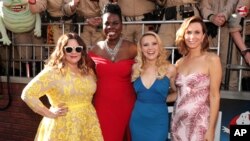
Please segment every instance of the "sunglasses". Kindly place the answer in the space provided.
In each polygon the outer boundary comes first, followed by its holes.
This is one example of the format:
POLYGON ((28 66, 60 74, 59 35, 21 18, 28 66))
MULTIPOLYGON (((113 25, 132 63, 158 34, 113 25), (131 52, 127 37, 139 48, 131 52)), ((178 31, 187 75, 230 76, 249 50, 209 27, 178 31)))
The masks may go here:
POLYGON ((66 53, 70 53, 73 52, 73 49, 78 53, 82 52, 83 48, 83 46, 78 46, 74 47, 70 46, 65 46, 64 48, 66 52, 66 53))

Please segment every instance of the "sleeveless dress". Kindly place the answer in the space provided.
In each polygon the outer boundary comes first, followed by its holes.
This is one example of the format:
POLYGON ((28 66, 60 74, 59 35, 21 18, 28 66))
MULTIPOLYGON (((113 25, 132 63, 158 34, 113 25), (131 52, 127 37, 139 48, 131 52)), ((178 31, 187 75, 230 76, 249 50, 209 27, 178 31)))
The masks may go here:
POLYGON ((177 90, 178 97, 174 107, 174 110, 172 115, 171 130, 172 141, 202 141, 208 128, 210 107, 209 109, 209 91, 210 79, 207 74, 197 73, 193 73, 186 76, 181 74, 177 74, 176 82, 177 90))
POLYGON ((92 99, 96 89, 96 84, 95 79, 92 75, 86 76, 81 76, 71 72, 68 68, 63 76, 56 70, 52 69, 43 69, 24 89, 21 97, 25 97, 27 104, 35 111, 34 107, 38 105, 42 107, 42 103, 38 99, 43 96, 46 95, 49 100, 51 107, 49 109, 56 108, 58 104, 65 103, 68 108, 68 111, 66 115, 55 118, 51 118, 43 117, 38 128, 36 136, 34 140, 37 141, 103 141, 102 133, 97 116, 95 109, 92 103, 92 99))
POLYGON ((134 105, 135 99, 135 92, 132 84, 131 79, 132 66, 134 62, 133 60, 122 60, 117 62, 113 62, 109 60, 97 55, 90 51, 89 55, 96 64, 97 84, 97 90, 94 99, 94 103, 100 123, 103 135, 105 141, 123 141, 126 131, 128 131, 130 117, 134 105))
POLYGON ((137 95, 137 99, 133 110, 130 123, 130 127, 132 139, 132 141, 166 141, 168 136, 169 121, 167 104, 166 103, 166 99, 168 94, 170 83, 170 81, 166 76, 162 78, 164 79, 156 79, 155 81, 150 88, 146 88, 143 83, 141 77, 137 78, 134 82, 134 87, 137 95))

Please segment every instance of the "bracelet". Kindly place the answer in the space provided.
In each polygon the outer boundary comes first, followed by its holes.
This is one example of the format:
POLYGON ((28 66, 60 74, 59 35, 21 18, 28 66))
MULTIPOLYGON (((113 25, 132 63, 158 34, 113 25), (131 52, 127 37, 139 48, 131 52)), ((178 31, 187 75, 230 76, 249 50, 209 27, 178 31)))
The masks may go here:
POLYGON ((36 0, 28 0, 28 3, 32 5, 35 5, 36 4, 36 0))
POLYGON ((247 49, 245 49, 241 51, 241 53, 244 57, 246 55, 249 50, 247 49))

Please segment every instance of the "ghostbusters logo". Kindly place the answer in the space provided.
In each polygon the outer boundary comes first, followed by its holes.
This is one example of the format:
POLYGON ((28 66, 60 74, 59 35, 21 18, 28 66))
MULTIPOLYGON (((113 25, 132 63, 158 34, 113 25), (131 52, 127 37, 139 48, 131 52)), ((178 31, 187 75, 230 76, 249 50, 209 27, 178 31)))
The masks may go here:
MULTIPOLYGON (((230 121, 230 125, 250 125, 250 113, 249 111, 245 111, 247 112, 241 113, 241 114, 236 116, 230 121)), ((224 126, 222 126, 222 129, 224 132, 229 134, 230 133, 230 129, 224 126)))
POLYGON ((247 6, 241 6, 237 8, 237 12, 238 12, 240 16, 244 17, 248 15, 249 10, 248 10, 247 6))

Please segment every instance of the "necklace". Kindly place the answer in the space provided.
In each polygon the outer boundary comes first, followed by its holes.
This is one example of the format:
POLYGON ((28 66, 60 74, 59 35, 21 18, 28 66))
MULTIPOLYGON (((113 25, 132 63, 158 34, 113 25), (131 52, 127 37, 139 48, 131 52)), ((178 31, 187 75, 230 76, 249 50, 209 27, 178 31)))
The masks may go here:
POLYGON ((104 47, 107 52, 111 58, 112 62, 114 62, 116 56, 121 46, 122 40, 123 40, 121 37, 115 46, 114 49, 111 49, 108 45, 107 40, 104 41, 104 47))

